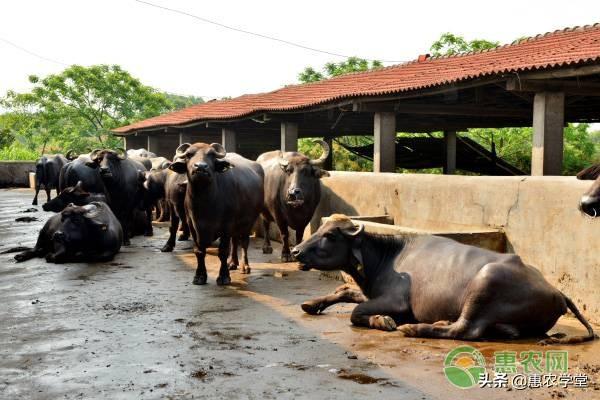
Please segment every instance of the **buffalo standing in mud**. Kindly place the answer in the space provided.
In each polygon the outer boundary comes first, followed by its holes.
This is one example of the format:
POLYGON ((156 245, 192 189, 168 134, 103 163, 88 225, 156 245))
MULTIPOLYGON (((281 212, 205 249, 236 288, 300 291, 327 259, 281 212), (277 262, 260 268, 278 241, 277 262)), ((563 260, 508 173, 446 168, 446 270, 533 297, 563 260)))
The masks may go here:
POLYGON ((580 201, 579 207, 581 211, 593 218, 600 216, 600 164, 596 164, 578 173, 577 178, 583 180, 594 180, 594 181, 590 188, 582 197, 580 201))
POLYGON ((59 192, 59 182, 60 172, 63 167, 68 161, 63 155, 59 154, 52 156, 43 156, 36 161, 35 170, 35 195, 31 205, 38 205, 38 195, 42 186, 44 187, 47 197, 47 201, 50 201, 51 197, 51 189, 56 189, 58 196, 59 192))
POLYGON ((227 154, 223 146, 217 143, 210 144, 200 143, 191 144, 185 143, 178 147, 173 163, 169 168, 178 173, 187 174, 187 185, 185 201, 185 209, 189 226, 194 242, 194 250, 197 260, 197 269, 192 283, 200 285, 207 283, 207 274, 205 262, 206 250, 215 239, 220 238, 218 254, 221 264, 216 284, 223 285, 231 283, 229 267, 235 268, 238 263, 236 245, 242 246, 242 273, 250 272, 247 255, 249 236, 263 206, 263 174, 261 166, 236 154, 227 154), (228 263, 230 240, 233 244, 232 260, 228 263))
POLYGON ((265 190, 263 217, 264 235, 263 253, 270 254, 272 250, 268 233, 271 221, 275 221, 281 234, 283 245, 281 259, 285 262, 292 261, 289 245, 289 233, 288 228, 294 229, 296 234, 296 244, 300 243, 305 229, 310 221, 319 202, 321 193, 320 178, 329 176, 328 172, 322 169, 323 164, 329 155, 330 149, 325 141, 315 141, 323 147, 323 153, 319 159, 313 160, 298 152, 289 152, 273 151, 261 154, 256 161, 263 167, 265 178, 264 184, 265 190))
POLYGON ((364 225, 356 225, 345 215, 333 215, 311 238, 295 247, 292 254, 302 263, 301 269, 342 270, 351 275, 360 287, 360 291, 341 286, 334 294, 309 301, 301 305, 305 312, 315 314, 338 302, 360 303, 352 312, 351 321, 355 325, 390 331, 398 329, 407 336, 467 340, 476 340, 485 337, 517 338, 522 337, 540 337, 553 327, 560 316, 570 310, 588 330, 588 335, 565 338, 550 336, 544 343, 577 343, 595 339, 593 329, 569 298, 549 284, 538 270, 525 264, 515 254, 502 254, 459 243, 447 238, 425 235, 408 235, 396 236, 371 234, 364 231, 364 225))
MULTIPOLYGON (((142 208, 143 192, 143 183, 145 179, 145 174, 146 168, 140 163, 134 160, 128 159, 126 152, 119 152, 104 149, 106 150, 94 150, 90 155, 90 161, 87 165, 93 168, 97 168, 109 194, 111 207, 121 224, 123 231, 123 238, 125 246, 130 244, 130 237, 133 232, 134 218, 138 209, 142 208)), ((152 231, 151 220, 146 225, 145 236, 152 236, 152 231)))
POLYGON ((34 248, 16 255, 15 259, 20 262, 36 257, 45 257, 48 262, 60 263, 69 262, 86 262, 109 261, 119 252, 123 237, 123 233, 120 224, 106 203, 100 202, 93 202, 84 206, 69 205, 59 214, 53 215, 46 223, 40 232, 34 248))

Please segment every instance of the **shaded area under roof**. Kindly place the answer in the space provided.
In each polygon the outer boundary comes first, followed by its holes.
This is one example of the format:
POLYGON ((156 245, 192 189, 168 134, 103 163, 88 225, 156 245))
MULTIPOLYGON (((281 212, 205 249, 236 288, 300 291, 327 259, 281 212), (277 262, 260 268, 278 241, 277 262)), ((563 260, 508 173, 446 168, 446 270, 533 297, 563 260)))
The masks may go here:
MULTIPOLYGON (((398 137, 396 141, 396 167, 407 169, 418 169, 441 168, 445 165, 444 155, 445 147, 444 138, 422 137, 398 137)), ((525 172, 497 156, 470 138, 462 137, 457 137, 456 162, 457 169, 480 174, 501 176, 508 175, 527 175, 525 172)), ((350 146, 337 142, 343 147, 349 151, 366 159, 373 160, 373 145, 367 145, 358 147, 350 146)))

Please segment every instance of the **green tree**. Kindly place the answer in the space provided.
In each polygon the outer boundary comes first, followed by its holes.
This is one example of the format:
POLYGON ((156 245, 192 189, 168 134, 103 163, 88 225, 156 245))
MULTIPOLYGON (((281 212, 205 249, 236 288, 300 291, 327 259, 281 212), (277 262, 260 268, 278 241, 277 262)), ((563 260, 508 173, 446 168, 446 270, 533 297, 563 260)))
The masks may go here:
POLYGON ((195 104, 204 103, 203 97, 191 96, 187 96, 181 95, 165 92, 163 92, 169 103, 169 108, 173 110, 177 110, 191 106, 195 104))
POLYGON ((29 93, 16 93, 10 90, 3 102, 3 106, 16 115, 27 116, 31 119, 29 126, 24 126, 22 121, 15 121, 10 128, 13 132, 33 145, 41 145, 43 151, 48 146, 68 147, 80 150, 92 146, 115 147, 121 146, 121 140, 110 133, 111 129, 142 119, 147 118, 169 111, 174 106, 165 95, 142 83, 117 65, 96 65, 88 67, 73 65, 58 74, 53 74, 43 78, 31 74, 29 80, 34 86, 29 93))
POLYGON ((430 49, 433 56, 455 55, 456 54, 475 51, 479 51, 492 48, 499 46, 499 42, 480 39, 476 39, 469 41, 465 40, 462 36, 455 35, 451 33, 443 33, 440 38, 433 43, 430 49))
POLYGON ((349 57, 346 61, 335 63, 336 62, 326 63, 321 72, 317 71, 312 67, 306 67, 298 76, 299 81, 303 83, 314 82, 348 73, 365 71, 382 67, 382 63, 376 60, 370 61, 356 57, 349 57))

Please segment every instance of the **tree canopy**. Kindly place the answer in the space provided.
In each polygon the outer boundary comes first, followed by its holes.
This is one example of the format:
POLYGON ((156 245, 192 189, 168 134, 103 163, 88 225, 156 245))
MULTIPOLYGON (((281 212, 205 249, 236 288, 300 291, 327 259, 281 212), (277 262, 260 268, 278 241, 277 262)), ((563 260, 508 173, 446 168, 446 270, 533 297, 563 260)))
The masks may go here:
POLYGON ((73 65, 60 72, 42 78, 35 75, 28 76, 33 88, 28 93, 8 92, 1 105, 9 111, 0 118, 0 135, 2 148, 9 146, 25 148, 32 152, 42 152, 65 151, 70 148, 82 151, 86 148, 102 146, 112 148, 122 146, 121 140, 110 133, 111 129, 202 101, 203 99, 162 93, 144 84, 117 65, 94 65, 88 67, 73 65))
POLYGON ((336 63, 334 62, 326 63, 321 71, 317 71, 312 67, 306 67, 303 71, 298 74, 299 81, 303 83, 314 82, 330 78, 347 73, 365 71, 382 67, 382 63, 376 60, 370 61, 356 57, 349 57, 347 60, 336 63))

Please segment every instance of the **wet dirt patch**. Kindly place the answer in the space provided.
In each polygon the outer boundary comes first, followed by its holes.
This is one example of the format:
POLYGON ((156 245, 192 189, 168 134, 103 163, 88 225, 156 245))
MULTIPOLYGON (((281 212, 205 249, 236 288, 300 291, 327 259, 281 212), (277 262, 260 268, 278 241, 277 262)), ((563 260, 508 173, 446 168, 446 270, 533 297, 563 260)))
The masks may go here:
POLYGON ((113 311, 118 314, 131 313, 140 313, 147 312, 155 308, 155 305, 141 302, 133 302, 129 303, 124 303, 115 305, 111 303, 107 303, 102 306, 101 309, 107 311, 113 311))
POLYGON ((28 223, 38 221, 38 218, 36 217, 32 217, 27 216, 23 217, 19 217, 14 220, 17 222, 24 222, 28 223))
POLYGON ((357 372, 353 372, 342 369, 337 374, 338 378, 346 380, 350 380, 359 384, 371 384, 387 382, 389 380, 386 378, 378 378, 362 373, 357 372))
POLYGON ((37 212, 39 211, 35 208, 31 207, 32 208, 28 208, 24 210, 20 211, 20 213, 30 213, 37 212))
POLYGON ((193 378, 203 380, 208 376, 208 372, 203 369, 199 369, 191 373, 190 376, 193 378))

